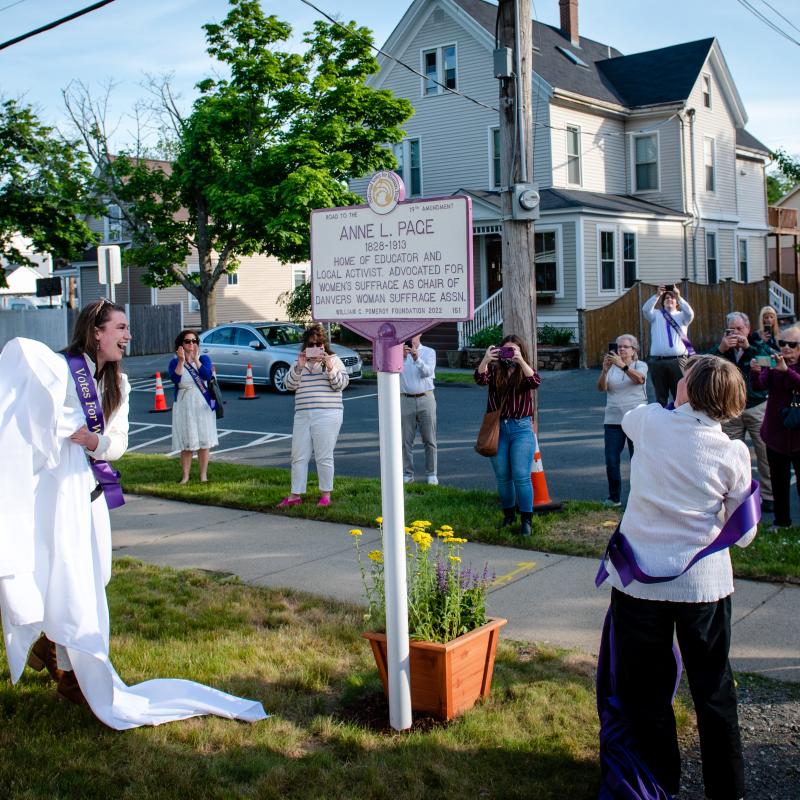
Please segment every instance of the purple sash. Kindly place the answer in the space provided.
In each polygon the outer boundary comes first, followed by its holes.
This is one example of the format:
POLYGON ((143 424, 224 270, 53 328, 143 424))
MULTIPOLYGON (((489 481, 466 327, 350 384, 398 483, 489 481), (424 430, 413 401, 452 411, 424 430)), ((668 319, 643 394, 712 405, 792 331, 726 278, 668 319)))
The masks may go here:
POLYGON ((195 368, 186 361, 185 361, 183 365, 190 375, 212 411, 216 410, 216 400, 211 395, 207 387, 203 382, 195 368))
MULTIPOLYGON (((93 378, 88 372, 85 357, 68 354, 64 354, 76 387, 77 393, 86 422, 89 431, 99 436, 104 430, 104 421, 101 403, 99 401, 93 378)), ((109 509, 120 507, 125 503, 120 484, 120 473, 112 468, 107 461, 97 460, 88 455, 89 463, 95 478, 103 491, 109 509)))
POLYGON ((672 347, 674 343, 672 332, 673 328, 687 350, 687 356, 695 355, 696 352, 691 344, 690 340, 684 335, 680 327, 675 321, 670 313, 663 308, 660 309, 660 310, 665 319, 667 327, 668 342, 670 347, 672 347))
POLYGON ((760 487, 757 481, 752 481, 749 494, 727 519, 715 540, 698 552, 680 573, 670 576, 650 576, 639 567, 632 547, 618 525, 610 539, 595 579, 595 584, 598 588, 609 576, 606 566, 606 558, 610 559, 617 571, 623 586, 627 586, 635 580, 645 584, 651 584, 671 581, 686 573, 691 567, 704 557, 732 546, 759 522, 761 516, 760 501, 760 487))

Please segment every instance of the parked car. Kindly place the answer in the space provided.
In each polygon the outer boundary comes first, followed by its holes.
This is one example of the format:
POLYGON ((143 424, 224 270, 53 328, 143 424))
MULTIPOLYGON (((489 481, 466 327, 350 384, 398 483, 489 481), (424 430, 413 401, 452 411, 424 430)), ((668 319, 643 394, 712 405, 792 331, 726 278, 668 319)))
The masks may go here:
MULTIPOLYGON (((216 367, 217 378, 221 382, 244 383, 248 363, 252 365, 254 383, 273 387, 279 394, 287 391, 284 382, 287 373, 299 353, 302 335, 305 329, 299 325, 283 322, 231 322, 206 331, 200 335, 200 352, 209 356, 216 367)), ((333 344, 332 348, 344 365, 351 380, 362 378, 362 361, 358 353, 346 347, 333 344)))

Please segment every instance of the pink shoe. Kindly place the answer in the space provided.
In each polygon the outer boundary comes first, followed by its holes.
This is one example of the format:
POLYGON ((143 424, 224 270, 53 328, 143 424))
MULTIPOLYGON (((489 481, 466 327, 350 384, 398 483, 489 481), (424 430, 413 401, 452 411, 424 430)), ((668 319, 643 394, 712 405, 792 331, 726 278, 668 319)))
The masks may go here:
POLYGON ((330 496, 321 496, 317 504, 318 507, 326 507, 330 505, 331 501, 330 496))
POLYGON ((301 497, 294 498, 286 497, 275 507, 280 508, 284 508, 299 505, 302 501, 301 497))

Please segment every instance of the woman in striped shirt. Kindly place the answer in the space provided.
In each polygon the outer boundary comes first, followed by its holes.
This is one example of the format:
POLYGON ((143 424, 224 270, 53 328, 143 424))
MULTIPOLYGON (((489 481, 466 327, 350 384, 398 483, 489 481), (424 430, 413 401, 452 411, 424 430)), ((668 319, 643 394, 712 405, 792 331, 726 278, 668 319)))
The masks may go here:
POLYGON ((491 458, 504 515, 501 527, 513 525, 517 508, 521 511, 522 522, 520 534, 528 537, 531 533, 533 498, 531 474, 536 447, 536 440, 532 424, 533 408, 532 393, 542 382, 535 369, 529 365, 524 342, 514 334, 504 337, 500 347, 489 346, 475 373, 475 380, 480 385, 489 385, 487 412, 501 409, 498 454, 491 458))
POLYGON ((295 392, 295 411, 292 443, 291 494, 280 502, 279 508, 300 504, 307 488, 308 466, 312 453, 315 460, 321 496, 317 506, 329 506, 334 476, 334 449, 342 422, 343 413, 342 392, 348 385, 349 378, 341 361, 332 351, 322 324, 312 324, 303 334, 301 349, 297 360, 288 373, 285 382, 287 390, 295 392))

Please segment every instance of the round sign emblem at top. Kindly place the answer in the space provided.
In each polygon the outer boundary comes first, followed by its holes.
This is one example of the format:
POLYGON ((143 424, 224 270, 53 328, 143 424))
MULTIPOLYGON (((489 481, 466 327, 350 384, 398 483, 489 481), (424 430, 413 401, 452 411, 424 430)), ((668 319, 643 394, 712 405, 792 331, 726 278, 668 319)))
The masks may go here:
POLYGON ((381 171, 374 174, 370 180, 367 189, 367 201, 370 208, 376 213, 383 215, 387 214, 394 210, 398 203, 405 199, 405 188, 402 179, 395 173, 391 171, 381 171))

